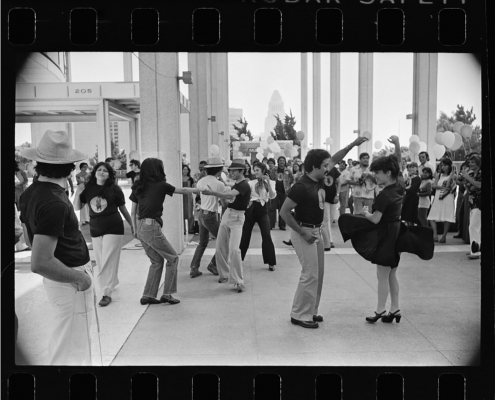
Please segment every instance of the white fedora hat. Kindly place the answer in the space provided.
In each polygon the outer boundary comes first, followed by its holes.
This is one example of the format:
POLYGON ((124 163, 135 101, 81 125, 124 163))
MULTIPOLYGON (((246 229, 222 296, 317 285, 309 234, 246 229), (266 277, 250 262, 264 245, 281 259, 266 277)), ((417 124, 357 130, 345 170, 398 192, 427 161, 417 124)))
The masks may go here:
POLYGON ((67 164, 88 159, 87 155, 79 151, 72 148, 68 134, 63 131, 55 131, 47 130, 44 134, 40 141, 39 145, 35 148, 24 149, 21 152, 22 157, 39 162, 51 164, 67 164))
POLYGON ((224 163, 221 157, 217 156, 212 157, 208 158, 207 163, 204 167, 204 168, 223 167, 224 165, 224 163))

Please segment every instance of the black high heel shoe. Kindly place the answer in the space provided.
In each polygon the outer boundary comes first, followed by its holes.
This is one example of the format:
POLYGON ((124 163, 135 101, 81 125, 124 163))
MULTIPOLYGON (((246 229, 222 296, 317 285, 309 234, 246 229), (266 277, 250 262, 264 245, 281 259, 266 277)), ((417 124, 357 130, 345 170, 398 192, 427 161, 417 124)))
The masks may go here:
POLYGON ((395 311, 397 312, 391 313, 389 311, 389 314, 385 316, 382 317, 382 322, 386 323, 390 323, 394 321, 394 318, 398 324, 399 323, 401 318, 400 310, 395 311))
POLYGON ((375 316, 371 317, 366 317, 366 321, 371 322, 373 323, 377 321, 381 318, 385 316, 383 315, 387 312, 386 311, 385 309, 382 313, 377 313, 375 310, 375 316))

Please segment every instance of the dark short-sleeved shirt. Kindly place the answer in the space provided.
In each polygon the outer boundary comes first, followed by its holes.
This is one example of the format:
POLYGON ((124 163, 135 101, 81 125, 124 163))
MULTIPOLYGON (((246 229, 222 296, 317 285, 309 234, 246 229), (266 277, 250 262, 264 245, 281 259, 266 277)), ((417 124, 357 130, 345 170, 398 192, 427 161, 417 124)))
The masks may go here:
POLYGON ((277 193, 285 193, 285 190, 283 182, 284 176, 286 169, 277 167, 276 172, 276 176, 277 176, 275 188, 277 193))
POLYGON ((236 197, 234 201, 226 207, 236 210, 247 210, 250 199, 251 193, 251 189, 248 182, 244 180, 235 184, 232 188, 232 190, 236 190, 240 193, 236 197))
POLYGON ((386 223, 396 222, 400 221, 401 217, 402 203, 404 191, 400 183, 396 181, 396 183, 386 186, 377 196, 372 206, 372 212, 378 211, 383 214, 380 220, 379 224, 386 223))
POLYGON ((74 267, 81 266, 89 262, 90 258, 86 242, 79 228, 78 221, 72 205, 65 192, 65 189, 59 185, 51 182, 43 182, 37 181, 27 188, 20 198, 21 221, 26 225, 28 236, 32 243, 35 235, 42 235, 59 237, 57 243, 54 254, 55 257, 68 267, 74 267))
POLYGON ((288 198, 294 201, 297 205, 295 208, 295 219, 300 222, 316 225, 323 223, 324 213, 325 190, 323 181, 314 181, 306 175, 303 175, 293 186, 288 194, 288 198))
POLYGON ((127 173, 126 172, 126 177, 129 178, 131 178, 132 182, 133 184, 136 178, 137 179, 136 177, 140 176, 138 175, 140 174, 135 172, 135 171, 131 171, 127 173))
POLYGON ((327 178, 330 182, 328 186, 326 180, 324 181, 325 185, 325 202, 332 204, 334 199, 337 194, 336 187, 336 181, 341 174, 334 166, 329 172, 327 178))
POLYGON ((96 184, 86 184, 85 188, 80 195, 81 202, 89 204, 90 224, 90 231, 91 237, 98 237, 109 234, 120 235, 124 235, 124 227, 121 215, 119 211, 118 207, 125 205, 125 198, 121 188, 117 185, 114 185, 112 195, 107 199, 103 197, 104 186, 96 184))
POLYGON ((163 227, 162 213, 163 215, 163 206, 166 195, 172 196, 175 191, 175 187, 162 180, 157 182, 147 184, 143 193, 138 196, 134 188, 129 198, 132 202, 138 203, 138 213, 140 219, 149 218, 155 219, 163 227))

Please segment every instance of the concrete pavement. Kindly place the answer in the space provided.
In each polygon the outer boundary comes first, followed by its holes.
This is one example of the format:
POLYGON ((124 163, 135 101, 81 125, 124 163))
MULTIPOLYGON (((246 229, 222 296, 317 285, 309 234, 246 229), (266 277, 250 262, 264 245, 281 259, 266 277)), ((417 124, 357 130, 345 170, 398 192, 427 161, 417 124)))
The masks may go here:
MULTIPOLYGON (((167 304, 143 306, 139 303, 150 262, 136 239, 124 245, 119 272, 119 284, 108 307, 97 307, 100 331, 98 336, 96 320, 91 327, 93 365, 318 365, 322 366, 360 365, 437 366, 466 365, 476 357, 480 336, 480 261, 467 259, 468 246, 449 234, 447 244, 436 244, 434 259, 425 262, 413 255, 403 253, 398 273, 402 316, 400 324, 366 323, 364 317, 372 315, 376 302, 376 284, 375 267, 355 253, 349 243, 343 243, 338 228, 334 223, 333 231, 336 248, 325 254, 325 275, 320 310, 324 320, 315 331, 290 324, 290 309, 301 268, 293 249, 281 243, 289 237, 288 231, 272 230, 272 237, 276 246, 277 260, 276 270, 271 272, 262 264, 260 232, 256 226, 253 232, 251 247, 244 262, 245 291, 237 294, 232 285, 217 283, 218 279, 205 269, 216 244, 211 241, 201 264, 202 277, 189 278, 189 267, 195 247, 189 244, 180 257, 177 298, 182 302, 174 306, 167 304)), ((29 272, 29 252, 16 254, 16 310, 19 320, 19 344, 31 364, 45 364, 51 310, 39 276, 29 272)))

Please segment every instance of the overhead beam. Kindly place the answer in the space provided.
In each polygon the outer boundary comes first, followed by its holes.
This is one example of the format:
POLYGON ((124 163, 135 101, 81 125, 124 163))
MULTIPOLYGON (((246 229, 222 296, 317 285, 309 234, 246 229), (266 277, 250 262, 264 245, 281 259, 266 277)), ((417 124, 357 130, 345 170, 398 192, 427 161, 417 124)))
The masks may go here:
POLYGON ((15 120, 16 123, 50 123, 54 122, 58 123, 63 122, 97 122, 96 114, 91 114, 79 115, 73 114, 75 115, 16 115, 15 120))

